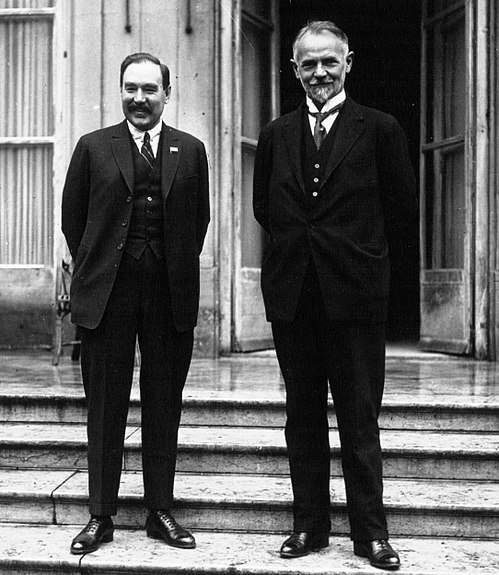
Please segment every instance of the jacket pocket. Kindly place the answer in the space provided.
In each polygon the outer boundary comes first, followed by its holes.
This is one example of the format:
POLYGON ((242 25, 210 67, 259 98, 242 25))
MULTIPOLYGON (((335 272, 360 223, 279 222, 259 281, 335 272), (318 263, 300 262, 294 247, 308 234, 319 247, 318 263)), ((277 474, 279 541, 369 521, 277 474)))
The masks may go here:
POLYGON ((388 255, 388 245, 385 243, 363 243, 355 242, 356 249, 369 257, 379 259, 385 259, 388 255))

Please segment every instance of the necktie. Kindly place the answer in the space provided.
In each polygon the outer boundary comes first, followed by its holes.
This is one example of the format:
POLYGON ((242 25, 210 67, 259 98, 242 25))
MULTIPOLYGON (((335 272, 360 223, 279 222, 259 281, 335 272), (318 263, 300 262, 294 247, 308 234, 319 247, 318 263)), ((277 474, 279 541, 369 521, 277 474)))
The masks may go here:
POLYGON ((150 136, 148 132, 144 133, 143 143, 141 149, 141 154, 146 160, 152 169, 155 160, 150 141, 150 136))
POLYGON ((334 113, 340 110, 344 103, 344 101, 324 113, 320 112, 308 112, 311 116, 315 117, 316 121, 314 128, 314 138, 317 148, 319 150, 323 142, 327 135, 326 129, 322 124, 325 118, 334 113))

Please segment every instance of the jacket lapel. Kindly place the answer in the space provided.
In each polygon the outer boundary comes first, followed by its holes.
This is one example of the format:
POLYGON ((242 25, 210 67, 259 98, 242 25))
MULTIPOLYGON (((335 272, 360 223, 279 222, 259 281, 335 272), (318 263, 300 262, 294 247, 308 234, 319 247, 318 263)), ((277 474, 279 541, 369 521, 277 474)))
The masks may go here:
POLYGON ((116 126, 116 131, 111 136, 111 145, 114 157, 119 168, 131 193, 133 193, 134 185, 134 175, 132 149, 130 143, 130 137, 127 123, 124 121, 116 126))
POLYGON ((284 127, 284 140, 290 162, 291 168, 303 192, 305 193, 305 186, 303 178, 301 158, 302 142, 302 130, 303 106, 300 106, 298 109, 288 115, 286 123, 284 127))
POLYGON ((161 133, 161 147, 162 151, 161 166, 161 184, 163 200, 165 202, 171 190, 172 185, 179 163, 181 152, 181 143, 177 131, 171 127, 164 124, 161 133))
POLYGON ((326 165, 323 181, 321 187, 322 187, 342 160, 348 153, 365 129, 365 124, 363 116, 357 105, 348 97, 338 118, 337 117, 338 125, 333 144, 333 148, 326 165))

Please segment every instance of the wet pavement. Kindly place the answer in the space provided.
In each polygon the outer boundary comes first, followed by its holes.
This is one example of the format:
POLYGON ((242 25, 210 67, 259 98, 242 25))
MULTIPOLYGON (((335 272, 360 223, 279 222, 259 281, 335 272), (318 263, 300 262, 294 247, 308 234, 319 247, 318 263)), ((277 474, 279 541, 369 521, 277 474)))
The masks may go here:
MULTIPOLYGON (((413 402, 423 405, 499 406, 499 364, 443 355, 418 353, 410 350, 406 353, 388 348, 386 364, 386 380, 384 402, 390 404, 413 402)), ((284 384, 273 352, 235 355, 216 359, 193 359, 183 397, 212 398, 217 397, 262 400, 283 400, 285 395, 284 384)), ((51 366, 51 353, 40 351, 5 351, 0 351, 0 392, 6 394, 27 392, 31 395, 48 395, 81 396, 83 391, 79 363, 71 361, 68 355, 62 356, 58 367, 51 366)), ((138 387, 139 367, 134 372, 134 386, 132 397, 138 397, 138 387)))

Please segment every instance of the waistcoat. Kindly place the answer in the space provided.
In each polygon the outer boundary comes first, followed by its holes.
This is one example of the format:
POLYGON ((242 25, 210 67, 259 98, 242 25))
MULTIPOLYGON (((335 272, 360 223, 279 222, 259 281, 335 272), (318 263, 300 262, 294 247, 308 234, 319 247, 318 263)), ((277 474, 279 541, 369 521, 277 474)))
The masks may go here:
POLYGON ((313 136, 311 132, 307 109, 305 108, 303 116, 302 127, 302 133, 304 136, 302 139, 302 171, 307 195, 312 199, 317 198, 318 191, 323 179, 326 166, 333 149, 334 140, 339 122, 341 117, 341 110, 318 151, 313 136))
POLYGON ((132 145, 134 169, 134 185, 132 214, 126 244, 126 252, 136 259, 140 258, 147 246, 151 247, 156 257, 161 260, 164 256, 164 231, 163 204, 161 188, 161 139, 154 164, 152 168, 140 153, 136 145, 132 140, 132 145))

